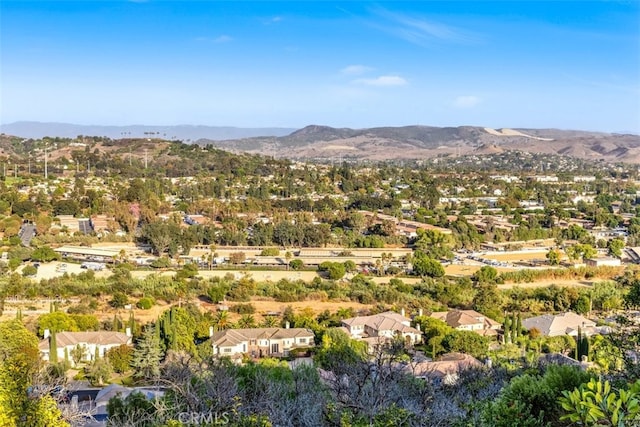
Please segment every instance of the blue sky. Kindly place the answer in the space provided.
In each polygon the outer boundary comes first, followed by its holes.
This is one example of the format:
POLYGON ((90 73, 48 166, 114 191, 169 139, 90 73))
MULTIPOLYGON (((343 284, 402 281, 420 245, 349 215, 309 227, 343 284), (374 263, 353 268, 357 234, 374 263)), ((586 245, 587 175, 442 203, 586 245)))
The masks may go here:
POLYGON ((248 127, 301 127, 312 124, 354 128, 406 125, 520 127, 640 132, 640 1, 445 1, 342 1, 251 2, 247 1, 0 1, 0 122, 30 120, 109 125, 141 124, 156 125, 194 124, 248 127))

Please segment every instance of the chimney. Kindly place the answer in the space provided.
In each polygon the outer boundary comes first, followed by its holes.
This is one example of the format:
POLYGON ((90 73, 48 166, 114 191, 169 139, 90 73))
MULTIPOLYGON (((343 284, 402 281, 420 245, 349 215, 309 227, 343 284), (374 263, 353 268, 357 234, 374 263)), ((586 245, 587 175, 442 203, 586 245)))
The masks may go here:
POLYGON ((421 331, 421 326, 418 322, 416 325, 416 329, 419 331, 421 331))
POLYGON ((285 323, 285 329, 289 329, 290 327, 290 323, 291 322, 287 321, 285 323))
POLYGON ((127 337, 131 337, 132 335, 131 329, 132 328, 128 327, 125 329, 125 333, 127 337))
POLYGON ((44 332, 44 339, 48 339, 50 336, 50 331, 49 329, 45 329, 44 332))
POLYGON ((405 310, 403 307, 400 312, 401 316, 403 316, 404 318, 405 314, 405 310))
POLYGON ((419 308, 418 312, 418 316, 423 316, 423 309, 421 308, 419 308))
POLYGON ((215 327, 211 326, 209 328, 209 336, 212 337, 214 332, 214 328, 215 327))

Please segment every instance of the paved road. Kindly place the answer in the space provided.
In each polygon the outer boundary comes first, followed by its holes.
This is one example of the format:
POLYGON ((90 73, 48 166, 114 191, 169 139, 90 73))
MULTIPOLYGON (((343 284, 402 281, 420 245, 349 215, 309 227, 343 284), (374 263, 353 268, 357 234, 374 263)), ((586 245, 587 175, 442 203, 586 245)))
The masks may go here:
POLYGON ((36 233, 36 229, 34 225, 32 224, 23 224, 18 234, 24 246, 29 246, 31 241, 35 235, 36 233))

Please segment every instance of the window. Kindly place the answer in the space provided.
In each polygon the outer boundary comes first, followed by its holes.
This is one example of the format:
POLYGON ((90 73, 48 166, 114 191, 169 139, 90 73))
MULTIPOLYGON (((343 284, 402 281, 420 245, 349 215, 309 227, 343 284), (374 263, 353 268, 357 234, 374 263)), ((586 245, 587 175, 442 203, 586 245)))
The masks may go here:
POLYGON ((306 338, 299 338, 299 343, 304 344, 306 344, 307 340, 306 338))
POLYGON ((224 348, 223 351, 225 353, 231 353, 231 348, 224 348))

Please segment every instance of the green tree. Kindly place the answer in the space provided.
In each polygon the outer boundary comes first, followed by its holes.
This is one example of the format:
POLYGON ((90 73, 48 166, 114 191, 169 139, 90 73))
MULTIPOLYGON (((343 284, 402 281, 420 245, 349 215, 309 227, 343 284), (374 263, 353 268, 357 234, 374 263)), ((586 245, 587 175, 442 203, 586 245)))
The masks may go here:
POLYGON ((74 363, 74 366, 78 366, 80 362, 81 362, 86 358, 87 354, 87 347, 84 345, 76 344, 76 346, 71 350, 70 355, 74 363))
POLYGON ((300 270, 303 268, 304 264, 304 262, 300 259, 294 259, 289 262, 289 267, 293 269, 294 270, 300 270))
POLYGON ((437 260, 426 257, 420 257, 415 259, 413 265, 413 269, 416 274, 423 277, 434 277, 432 278, 444 277, 445 271, 441 263, 437 260))
POLYGON ((85 367, 85 374, 93 386, 100 386, 106 383, 109 379, 113 372, 111 364, 103 358, 95 358, 92 363, 85 367))
POLYGON ((344 264, 340 263, 331 263, 328 268, 328 271, 327 269, 329 279, 334 280, 338 280, 342 278, 346 273, 346 269, 344 264))
POLYGON ((43 246, 34 250, 31 255, 31 259, 35 261, 44 262, 49 262, 60 258, 59 254, 51 248, 47 246, 43 246))
POLYGON ((131 360, 131 366, 134 370, 134 377, 148 380, 158 378, 160 374, 160 363, 163 357, 159 340, 154 329, 159 327, 157 324, 155 328, 147 328, 143 334, 142 338, 137 342, 131 360))
POLYGON ((547 252, 546 257, 548 260, 550 265, 555 266, 555 265, 559 265, 560 261, 560 251, 556 249, 551 249, 547 252))
POLYGON ((445 234, 440 231, 432 229, 417 229, 417 237, 414 244, 415 248, 429 257, 435 259, 453 259, 452 244, 452 240, 450 236, 445 234))
POLYGON ((128 345, 125 344, 109 349, 106 354, 107 359, 111 365, 114 372, 122 374, 127 371, 130 367, 133 351, 132 347, 128 345))
POLYGON ((337 375, 349 366, 366 359, 366 343, 352 339, 343 331, 339 329, 329 328, 322 337, 322 342, 316 354, 314 359, 317 364, 324 369, 332 371, 337 375))
POLYGON ((54 311, 54 312, 41 315, 38 319, 38 333, 40 336, 44 336, 44 331, 49 330, 50 332, 77 331, 79 330, 77 325, 73 317, 64 312, 54 311))
POLYGON ((469 354, 477 358, 482 358, 487 355, 488 347, 488 343, 487 339, 472 331, 455 330, 445 335, 442 341, 443 348, 448 352, 459 352, 469 354))
POLYGON ((619 258, 622 257, 622 252, 625 246, 625 241, 619 238, 615 238, 615 239, 610 240, 607 245, 609 255, 619 258))
POLYGON ((20 321, 13 320, 0 323, 0 425, 9 427, 20 426, 51 427, 65 427, 69 424, 64 422, 60 412, 51 397, 29 394, 29 390, 39 369, 39 361, 40 357, 37 337, 26 329, 20 321))
POLYGON ((128 296, 124 293, 119 291, 113 293, 112 298, 109 302, 109 303, 112 307, 121 309, 125 307, 129 302, 128 296))
POLYGON ((54 364, 58 363, 58 350, 57 343, 56 332, 52 332, 50 335, 49 340, 49 363, 54 364))
POLYGON ((473 280, 480 284, 490 284, 495 283, 498 276, 498 271, 494 267, 490 266, 483 266, 472 275, 473 280))

